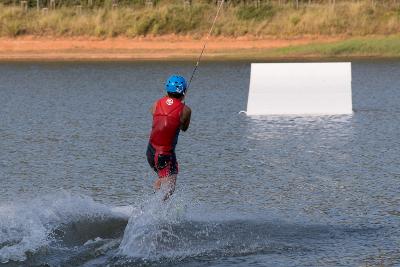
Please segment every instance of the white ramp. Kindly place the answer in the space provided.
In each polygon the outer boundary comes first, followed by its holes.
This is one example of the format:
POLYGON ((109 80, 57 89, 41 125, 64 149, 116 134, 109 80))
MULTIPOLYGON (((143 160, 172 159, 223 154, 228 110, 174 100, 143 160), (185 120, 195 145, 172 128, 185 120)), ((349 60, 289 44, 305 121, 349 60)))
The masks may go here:
POLYGON ((251 63, 251 71, 250 86, 247 107, 247 115, 267 115, 274 114, 278 115, 289 114, 352 114, 351 73, 351 63, 251 63))

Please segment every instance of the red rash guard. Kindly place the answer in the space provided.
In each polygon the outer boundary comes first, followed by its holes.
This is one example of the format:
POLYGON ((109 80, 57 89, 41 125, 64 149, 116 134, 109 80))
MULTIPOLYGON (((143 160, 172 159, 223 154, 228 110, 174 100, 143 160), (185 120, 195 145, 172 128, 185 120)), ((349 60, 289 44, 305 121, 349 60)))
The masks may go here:
POLYGON ((153 115, 153 119, 152 130, 150 136, 150 143, 159 154, 169 154, 173 153, 176 145, 180 129, 180 119, 182 111, 185 105, 178 99, 165 96, 156 102, 156 107, 153 115))

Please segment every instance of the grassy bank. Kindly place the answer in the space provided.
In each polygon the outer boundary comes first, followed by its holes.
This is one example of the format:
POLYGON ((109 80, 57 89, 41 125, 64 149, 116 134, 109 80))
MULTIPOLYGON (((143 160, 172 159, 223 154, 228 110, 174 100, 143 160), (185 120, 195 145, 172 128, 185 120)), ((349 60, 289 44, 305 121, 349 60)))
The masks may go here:
MULTIPOLYGON (((84 38, 40 38, 23 37, 19 38, 0 38, 0 61, 19 60, 48 60, 52 61, 77 60, 184 60, 194 61, 198 56, 202 42, 192 39, 185 38, 177 42, 171 42, 164 38, 145 38, 141 39, 115 38, 88 40, 84 38)), ((400 35, 393 35, 389 36, 378 36, 356 37, 339 40, 335 39, 329 40, 324 39, 292 40, 265 39, 257 40, 240 40, 228 38, 218 38, 210 40, 210 46, 204 55, 206 60, 249 60, 253 61, 278 60, 320 60, 362 58, 400 58, 400 35)))
MULTIPOLYGON (((24 35, 65 37, 83 36, 104 38, 120 36, 131 37, 137 37, 150 35, 154 36, 170 34, 187 35, 197 38, 204 36, 209 28, 216 9, 216 5, 205 2, 196 2, 186 9, 181 1, 173 2, 160 0, 154 8, 146 8, 142 6, 121 6, 113 9, 101 7, 92 8, 69 6, 58 7, 54 10, 38 11, 33 7, 24 12, 20 7, 0 4, 0 37, 14 37, 24 35)), ((214 35, 230 37, 251 36, 262 37, 291 38, 308 35, 317 36, 342 36, 347 37, 356 36, 396 34, 400 32, 400 7, 393 1, 378 1, 372 5, 370 0, 355 1, 337 1, 336 5, 321 4, 301 5, 298 9, 291 5, 279 5, 275 2, 262 4, 259 8, 249 5, 238 4, 226 6, 217 23, 214 35)), ((306 53, 323 49, 316 46, 309 48, 297 48, 292 51, 278 51, 275 53, 306 53)), ((354 43, 344 43, 344 47, 365 47, 361 40, 354 43)), ((341 50, 340 46, 336 48, 329 48, 333 51, 341 50)))
POLYGON ((302 45, 289 46, 281 48, 244 50, 235 52, 225 53, 224 52, 214 55, 214 59, 241 59, 252 60, 275 59, 279 60, 290 59, 320 59, 369 58, 373 57, 380 58, 400 58, 400 35, 392 35, 390 36, 378 36, 358 37, 327 43, 313 43, 302 45))
POLYGON ((271 56, 306 57, 332 57, 330 58, 339 57, 362 57, 366 56, 373 57, 400 57, 400 35, 394 35, 396 36, 380 37, 373 37, 373 36, 361 38, 353 38, 337 42, 322 44, 315 43, 311 44, 274 49, 270 51, 271 56))

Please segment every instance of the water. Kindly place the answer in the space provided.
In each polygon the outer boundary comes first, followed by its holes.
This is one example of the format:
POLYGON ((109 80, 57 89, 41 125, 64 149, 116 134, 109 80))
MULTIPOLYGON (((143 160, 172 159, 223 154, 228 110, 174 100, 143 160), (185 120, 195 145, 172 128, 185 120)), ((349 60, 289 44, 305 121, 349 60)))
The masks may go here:
POLYGON ((188 132, 180 136, 177 151, 180 168, 177 191, 169 203, 162 204, 150 187, 155 176, 147 165, 145 152, 151 121, 149 109, 153 101, 163 94, 162 85, 166 77, 173 73, 190 74, 192 64, 179 62, 95 63, 0 63, 0 266, 216 266, 400 266, 400 190, 399 186, 400 120, 400 61, 353 62, 353 98, 354 114, 345 116, 283 117, 275 116, 250 118, 237 112, 246 109, 250 67, 246 62, 206 63, 202 65, 188 95, 187 103, 193 108, 192 123, 188 132))

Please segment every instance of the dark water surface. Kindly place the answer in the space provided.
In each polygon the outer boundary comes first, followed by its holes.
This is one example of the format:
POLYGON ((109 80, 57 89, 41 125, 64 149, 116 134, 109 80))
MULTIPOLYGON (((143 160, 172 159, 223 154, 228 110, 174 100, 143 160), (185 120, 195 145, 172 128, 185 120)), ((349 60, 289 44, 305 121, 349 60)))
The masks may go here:
POLYGON ((162 204, 152 191, 151 184, 155 176, 147 165, 145 151, 151 123, 149 108, 155 99, 162 96, 164 79, 173 73, 190 74, 192 65, 188 63, 0 63, 0 253, 0 265, 9 266, 214 266, 400 266, 400 62, 396 61, 353 62, 353 115, 338 116, 247 117, 237 112, 246 109, 250 69, 249 62, 203 63, 186 100, 193 110, 192 124, 188 132, 180 136, 177 152, 180 168, 177 191, 170 202, 162 204))

